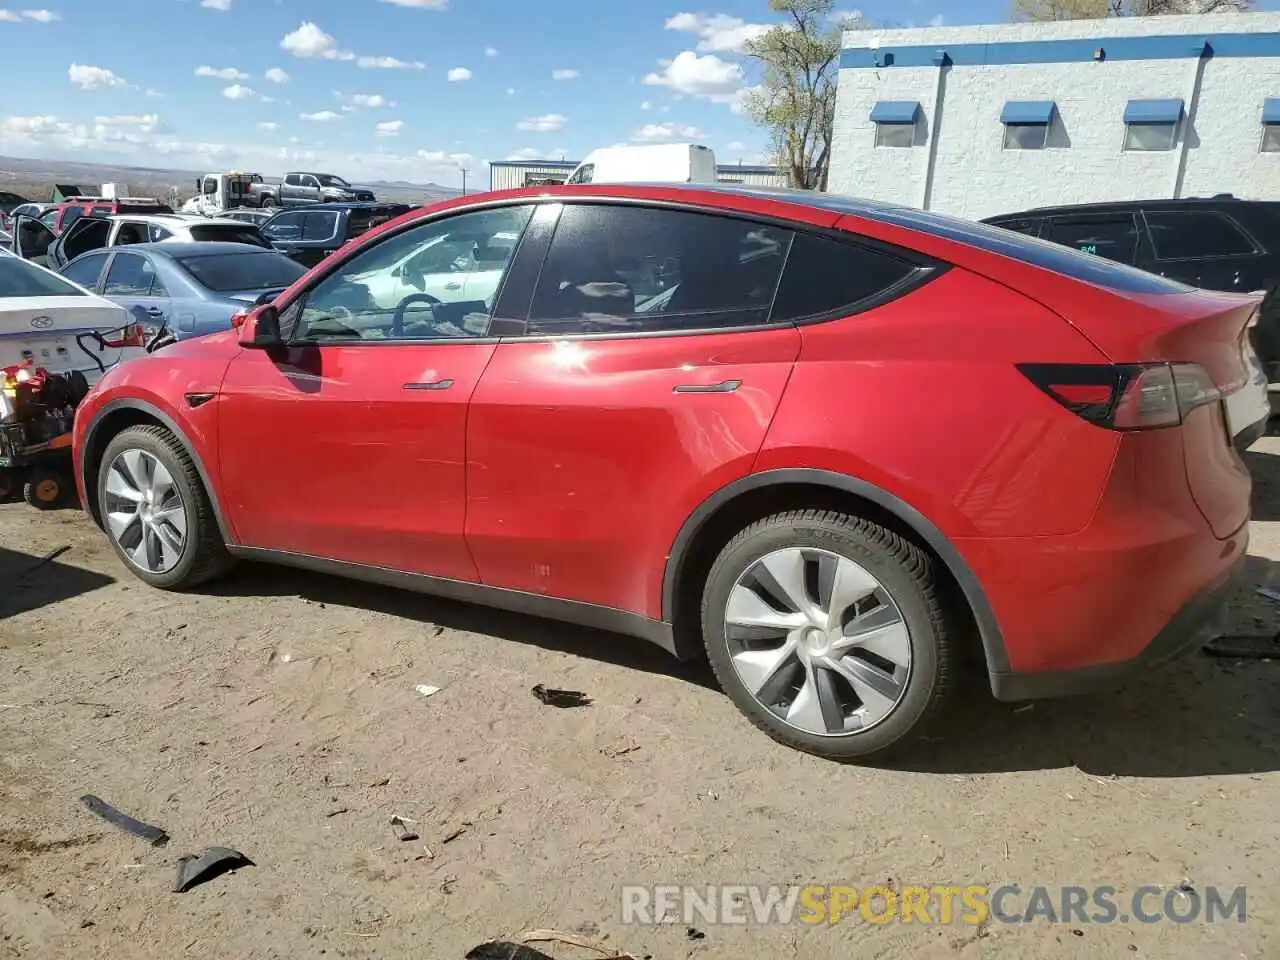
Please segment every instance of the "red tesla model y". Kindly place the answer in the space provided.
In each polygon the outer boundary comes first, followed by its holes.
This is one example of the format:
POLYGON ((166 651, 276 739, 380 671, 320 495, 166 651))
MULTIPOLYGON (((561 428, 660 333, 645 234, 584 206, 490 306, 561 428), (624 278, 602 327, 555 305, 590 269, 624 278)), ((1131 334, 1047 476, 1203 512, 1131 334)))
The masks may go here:
POLYGON ((1241 342, 1257 299, 1200 291, 1079 252, 977 223, 832 195, 728 187, 583 185, 476 195, 410 212, 333 254, 274 301, 237 317, 234 329, 167 347, 108 372, 80 407, 74 435, 81 499, 135 575, 159 589, 191 589, 242 559, 296 565, 591 625, 659 644, 681 659, 707 655, 725 691, 756 726, 788 745, 837 759, 868 757, 900 743, 938 711, 967 651, 984 658, 994 696, 1012 701, 1087 690, 1195 646, 1211 631, 1247 545, 1251 477, 1232 446, 1222 399, 1244 383, 1241 342))

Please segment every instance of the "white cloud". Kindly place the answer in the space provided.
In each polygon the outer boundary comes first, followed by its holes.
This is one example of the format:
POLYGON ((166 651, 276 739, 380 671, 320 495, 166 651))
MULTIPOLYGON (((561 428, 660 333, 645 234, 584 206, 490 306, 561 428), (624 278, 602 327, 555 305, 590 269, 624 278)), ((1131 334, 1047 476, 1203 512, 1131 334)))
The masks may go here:
POLYGON ((282 84, 289 82, 290 78, 289 74, 281 68, 273 67, 264 72, 264 78, 273 83, 282 84))
POLYGON ((402 61, 397 58, 388 56, 359 56, 356 61, 359 67, 367 69, 387 69, 424 70, 426 65, 421 61, 402 61))
POLYGON ((340 49, 335 38, 324 32, 315 22, 303 21, 297 29, 287 34, 280 42, 279 47, 297 58, 314 58, 334 60, 354 60, 354 54, 340 49))
POLYGON ((517 89, 513 87, 508 87, 506 91, 507 96, 513 96, 517 93, 517 89))
POLYGON ((303 113, 299 115, 301 120, 313 122, 328 123, 343 120, 341 114, 328 110, 311 113, 303 113))
POLYGON ((223 89, 223 96, 231 100, 242 100, 251 99, 255 96, 255 92, 252 88, 239 84, 234 84, 223 89))
MULTIPOLYGON (((61 19, 60 15, 52 11, 45 9, 29 9, 21 11, 21 19, 29 21, 44 23, 50 23, 61 19)), ((0 17, 0 19, 9 19, 6 17, 0 17)), ((15 16, 14 20, 20 19, 15 16)))
POLYGON ((730 152, 741 152, 747 149, 746 145, 740 141, 734 141, 727 144, 726 150, 730 152))
POLYGON ((248 74, 237 69, 229 67, 225 68, 217 68, 209 66, 199 66, 195 71, 195 76, 214 78, 229 81, 236 81, 248 78, 248 74))
POLYGON ((698 37, 697 51, 713 53, 733 52, 741 54, 749 40, 758 38, 770 30, 769 25, 749 23, 737 17, 721 14, 708 14, 682 12, 670 17, 664 24, 665 29, 692 33, 698 37))
POLYGON ((509 161, 528 161, 547 158, 546 152, 527 147, 518 150, 504 158, 509 161))
POLYGON ((461 82, 471 80, 473 75, 471 71, 464 67, 456 67, 449 70, 447 74, 447 80, 450 82, 461 82))
POLYGON ((652 108, 652 103, 646 100, 642 102, 639 106, 640 110, 647 111, 652 108))
POLYGON ((0 22, 20 22, 22 18, 19 14, 13 12, 6 9, 0 9, 0 22))
POLYGON ((257 124, 257 129, 267 132, 271 132, 277 130, 279 126, 279 124, 275 122, 264 121, 257 124))
POLYGON ((484 55, 487 57, 498 57, 498 50, 491 46, 485 48, 484 55))
POLYGON ((95 116, 95 124, 106 127, 130 127, 138 129, 141 133, 148 133, 160 131, 163 127, 158 114, 128 115, 95 116))
POLYGON ((671 122, 645 124, 631 136, 633 140, 644 142, 659 142, 677 139, 695 139, 704 135, 697 127, 690 125, 683 125, 671 122))
POLYGON ((446 10, 448 6, 448 0, 381 0, 381 2, 390 3, 399 6, 413 8, 426 9, 440 11, 446 10))
POLYGON ((200 6, 204 8, 215 10, 222 12, 226 12, 230 10, 232 5, 232 0, 201 0, 200 6))
POLYGON ((517 130, 537 132, 556 132, 562 130, 567 122, 567 118, 561 115, 554 113, 522 119, 517 124, 517 130))
POLYGON ((683 51, 673 60, 664 64, 662 73, 651 73, 644 77, 644 84, 666 86, 679 93, 726 102, 742 87, 744 80, 742 68, 737 64, 726 61, 712 54, 701 56, 692 51, 683 51))
POLYGON ((398 120, 378 122, 375 127, 376 135, 380 137, 391 137, 398 136, 405 126, 404 121, 398 120))
POLYGON ((928 22, 928 26, 933 27, 939 27, 945 25, 945 16, 940 13, 933 16, 928 22))
POLYGON ((580 75, 579 71, 575 69, 554 69, 551 75, 553 80, 561 81, 575 79, 580 75))
POLYGON ((832 10, 829 18, 833 23, 841 25, 846 29, 858 29, 864 16, 861 10, 854 9, 832 10))
POLYGON ((107 68, 72 63, 68 69, 68 76, 71 83, 85 90, 127 86, 126 81, 107 68))

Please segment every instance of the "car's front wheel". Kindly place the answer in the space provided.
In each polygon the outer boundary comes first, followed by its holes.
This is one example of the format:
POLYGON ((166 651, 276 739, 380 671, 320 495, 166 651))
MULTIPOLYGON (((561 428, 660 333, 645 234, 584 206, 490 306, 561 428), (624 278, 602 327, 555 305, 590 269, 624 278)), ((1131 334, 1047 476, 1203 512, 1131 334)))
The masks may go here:
POLYGON ((808 752, 838 760, 866 759, 884 753, 917 732, 944 701, 952 666, 946 619, 935 582, 932 557, 893 532, 859 517, 811 508, 767 517, 744 529, 725 546, 712 566, 703 595, 702 628, 709 659, 724 690, 752 722, 778 741, 808 752))
POLYGON ((102 458, 98 478, 98 504, 103 525, 115 551, 137 577, 154 586, 177 591, 199 585, 225 570, 231 563, 218 528, 211 503, 189 454, 173 434, 159 426, 141 425, 124 429, 109 442, 102 458))

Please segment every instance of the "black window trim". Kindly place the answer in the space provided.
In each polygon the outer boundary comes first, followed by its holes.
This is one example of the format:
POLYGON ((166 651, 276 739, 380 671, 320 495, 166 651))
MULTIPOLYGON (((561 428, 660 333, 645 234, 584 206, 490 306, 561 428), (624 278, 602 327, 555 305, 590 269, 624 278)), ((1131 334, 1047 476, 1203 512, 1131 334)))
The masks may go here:
MULTIPOLYGON (((418 218, 377 236, 379 243, 417 227, 468 213, 507 207, 532 206, 534 211, 510 259, 510 266, 496 295, 490 330, 497 321, 528 323, 529 312, 560 214, 565 206, 578 203, 635 206, 699 213, 739 219, 857 245, 915 264, 918 268, 897 283, 858 304, 810 317, 748 325, 708 327, 672 330, 544 334, 533 336, 504 333, 480 337, 402 340, 349 338, 328 338, 322 341, 295 339, 291 329, 287 347, 364 346, 378 348, 409 345, 468 344, 562 340, 630 339, 689 336, 802 327, 849 317, 906 296, 953 269, 952 263, 871 237, 766 214, 747 213, 698 202, 619 197, 568 197, 552 195, 495 199, 418 218), (522 272, 513 286, 512 280, 525 264, 536 264, 536 270, 522 272), (552 212, 540 217, 544 209, 552 212)), ((312 273, 312 281, 289 301, 278 305, 282 319, 297 306, 303 307, 312 289, 365 250, 367 233, 340 257, 330 257, 322 271, 312 273)))
POLYGON ((1249 230, 1235 218, 1223 210, 1212 208, 1188 209, 1153 209, 1141 208, 1138 212, 1142 219, 1143 228, 1146 232, 1151 244, 1153 260, 1162 263, 1182 263, 1204 261, 1218 261, 1259 256, 1265 251, 1249 230), (1226 221, 1246 239, 1253 249, 1248 252, 1204 255, 1189 257, 1161 257, 1155 234, 1148 219, 1148 214, 1171 215, 1175 216, 1204 215, 1216 216, 1226 221))

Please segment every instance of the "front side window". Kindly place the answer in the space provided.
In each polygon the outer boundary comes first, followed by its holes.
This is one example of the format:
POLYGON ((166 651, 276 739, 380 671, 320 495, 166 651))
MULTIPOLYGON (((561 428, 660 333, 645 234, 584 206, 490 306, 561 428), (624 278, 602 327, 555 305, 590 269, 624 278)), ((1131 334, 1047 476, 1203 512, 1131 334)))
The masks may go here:
POLYGON ((117 232, 115 245, 124 245, 149 242, 150 236, 150 224, 126 221, 120 223, 117 232))
POLYGON ((303 213, 285 213, 274 218, 262 227, 261 232, 271 240, 288 241, 300 240, 302 235, 303 213))
POLYGON ((291 186, 296 186, 301 184, 301 177, 297 174, 287 174, 284 180, 284 185, 291 186))
POLYGON ((98 252, 81 257, 69 264, 61 271, 63 276, 77 284, 91 290, 95 288, 101 274, 107 254, 103 252, 98 252))
POLYGON ((334 175, 325 175, 320 178, 320 184, 327 187, 348 188, 350 185, 346 180, 334 175))
POLYGON ((529 335, 692 330, 760 324, 768 318, 792 236, 791 231, 746 220, 692 212, 599 204, 567 205, 560 218, 533 300, 527 331, 529 335))
POLYGON ((1107 217, 1070 217, 1054 218, 1050 221, 1047 239, 1063 245, 1072 247, 1081 252, 1132 265, 1136 259, 1138 233, 1133 217, 1129 215, 1107 217))
POLYGON ((61 224, 61 229, 64 230, 72 224, 76 220, 85 214, 84 208, 80 206, 69 206, 63 209, 61 224))
POLYGON ((1126 129, 1123 149, 1127 152, 1169 151, 1173 149, 1176 141, 1178 122, 1163 122, 1161 123, 1128 123, 1126 129))
POLYGON ((152 285, 155 278, 152 266, 146 258, 137 254, 117 252, 108 270, 104 287, 104 295, 111 296, 146 297, 152 295, 152 285))
POLYGON ((412 227, 380 241, 345 262, 305 294, 293 339, 314 341, 389 340, 431 340, 481 337, 487 334, 498 293, 517 246, 515 242, 490 256, 490 247, 496 237, 520 238, 533 212, 532 204, 464 213, 412 227))
POLYGON ((1256 253, 1253 243, 1232 220, 1220 214, 1211 212, 1147 212, 1146 217, 1157 258, 1163 260, 1197 259, 1211 257, 1247 256, 1256 253))

